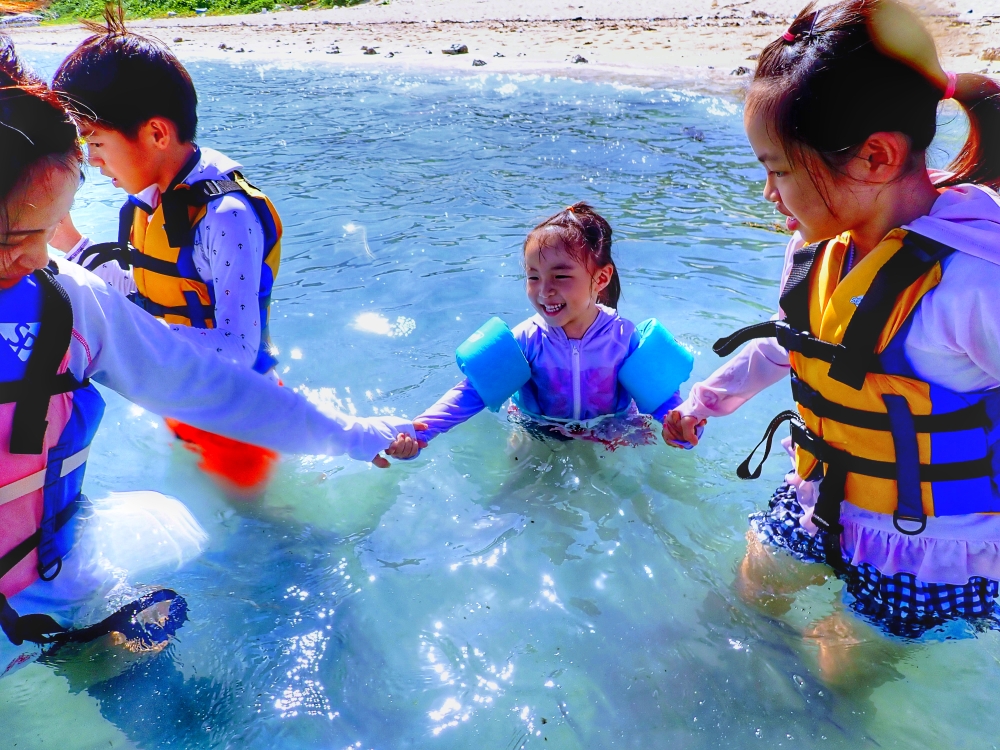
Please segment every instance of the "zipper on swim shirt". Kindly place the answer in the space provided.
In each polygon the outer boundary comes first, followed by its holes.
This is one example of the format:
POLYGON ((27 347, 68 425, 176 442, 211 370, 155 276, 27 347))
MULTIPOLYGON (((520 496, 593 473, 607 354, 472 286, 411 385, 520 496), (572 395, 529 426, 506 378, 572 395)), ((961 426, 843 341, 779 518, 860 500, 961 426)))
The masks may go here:
POLYGON ((572 344, 572 365, 573 387, 573 419, 578 420, 581 418, 582 402, 580 377, 581 377, 580 368, 580 354, 577 344, 572 344))

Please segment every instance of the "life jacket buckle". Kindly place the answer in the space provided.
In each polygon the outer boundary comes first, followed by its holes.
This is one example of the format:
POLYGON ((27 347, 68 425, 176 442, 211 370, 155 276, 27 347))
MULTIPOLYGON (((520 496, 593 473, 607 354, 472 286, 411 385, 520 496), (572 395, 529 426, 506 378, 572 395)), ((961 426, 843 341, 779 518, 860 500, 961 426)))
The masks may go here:
POLYGON ((201 182, 204 193, 210 200, 215 197, 221 195, 225 192, 220 185, 218 180, 205 180, 201 182))
POLYGON ((49 582, 55 579, 61 571, 63 562, 61 557, 44 569, 38 569, 39 577, 42 581, 49 582), (48 575, 49 571, 53 571, 51 575, 48 575))
POLYGON ((896 530, 905 535, 910 536, 920 535, 926 529, 927 521, 926 513, 919 516, 913 516, 901 513, 898 509, 893 514, 893 525, 896 530), (916 530, 903 528, 900 524, 900 521, 918 523, 919 527, 916 530))

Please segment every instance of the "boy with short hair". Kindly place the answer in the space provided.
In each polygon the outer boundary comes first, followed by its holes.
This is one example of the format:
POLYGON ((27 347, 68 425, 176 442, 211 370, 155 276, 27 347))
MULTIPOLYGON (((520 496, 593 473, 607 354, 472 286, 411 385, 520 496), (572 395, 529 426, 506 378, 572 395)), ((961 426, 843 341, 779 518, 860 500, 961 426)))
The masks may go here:
MULTIPOLYGON (((268 334, 270 295, 280 258, 281 221, 269 200, 242 177, 240 164, 218 152, 196 145, 197 97, 191 78, 179 60, 161 43, 127 31, 120 6, 105 13, 107 29, 86 39, 66 58, 54 76, 53 86, 77 114, 88 149, 88 162, 130 195, 121 212, 118 241, 94 245, 78 233, 67 216, 51 245, 68 253, 67 258, 88 268, 139 305, 197 343, 261 373, 271 373, 276 363, 268 334)), ((170 428, 203 455, 202 467, 243 488, 257 487, 265 481, 277 454, 215 436, 169 420, 170 428)))

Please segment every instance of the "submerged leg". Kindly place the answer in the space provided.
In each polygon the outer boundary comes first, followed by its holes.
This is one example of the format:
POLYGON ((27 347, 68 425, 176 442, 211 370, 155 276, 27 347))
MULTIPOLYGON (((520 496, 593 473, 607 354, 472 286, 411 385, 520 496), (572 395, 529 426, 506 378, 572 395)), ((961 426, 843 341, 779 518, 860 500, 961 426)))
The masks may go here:
POLYGON ((738 568, 735 586, 739 598, 749 605, 770 616, 777 617, 785 614, 790 610, 793 600, 793 594, 811 585, 822 585, 832 573, 822 566, 802 563, 777 550, 766 548, 752 529, 747 532, 747 553, 738 568))

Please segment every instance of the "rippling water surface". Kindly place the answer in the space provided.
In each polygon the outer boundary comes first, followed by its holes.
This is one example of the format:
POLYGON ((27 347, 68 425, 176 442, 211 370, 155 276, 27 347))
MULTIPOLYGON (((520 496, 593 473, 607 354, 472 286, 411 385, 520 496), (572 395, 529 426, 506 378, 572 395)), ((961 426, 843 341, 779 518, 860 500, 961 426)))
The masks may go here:
MULTIPOLYGON (((876 685, 833 691, 817 680, 816 649, 800 632, 842 607, 836 580, 806 590, 782 619, 764 617, 739 602, 732 582, 745 548, 746 514, 764 504, 786 467, 775 458, 757 483, 739 483, 732 469, 788 398, 780 385, 710 429, 701 449, 685 453, 658 446, 605 452, 589 444, 535 445, 515 462, 507 449, 513 429, 503 418, 485 413, 436 441, 421 459, 383 472, 345 459, 287 457, 261 505, 230 504, 196 469, 191 455, 168 440, 161 422, 113 395, 90 462, 88 493, 152 488, 184 499, 212 536, 201 559, 163 580, 188 598, 192 618, 167 652, 88 690, 45 665, 33 665, 0 683, 0 723, 21 748, 513 748, 986 747, 996 739, 992 691, 1000 676, 997 634, 891 650, 870 632, 876 685)), ((531 225, 565 204, 586 198, 613 223, 624 290, 621 312, 634 320, 657 315, 697 354, 695 376, 706 376, 717 364, 709 343, 735 327, 765 318, 773 306, 785 239, 760 195, 762 173, 745 141, 736 104, 681 94, 556 80, 488 76, 461 78, 193 63, 190 68, 201 93, 201 141, 234 156, 276 201, 286 224, 285 250, 272 313, 285 384, 307 386, 315 398, 358 413, 415 414, 458 380, 453 348, 490 315, 515 323, 531 314, 520 281, 520 244, 531 225)), ((78 200, 77 222, 94 236, 111 237, 121 195, 93 173, 78 200)), ((51 70, 56 59, 36 56, 41 68, 51 70)))

